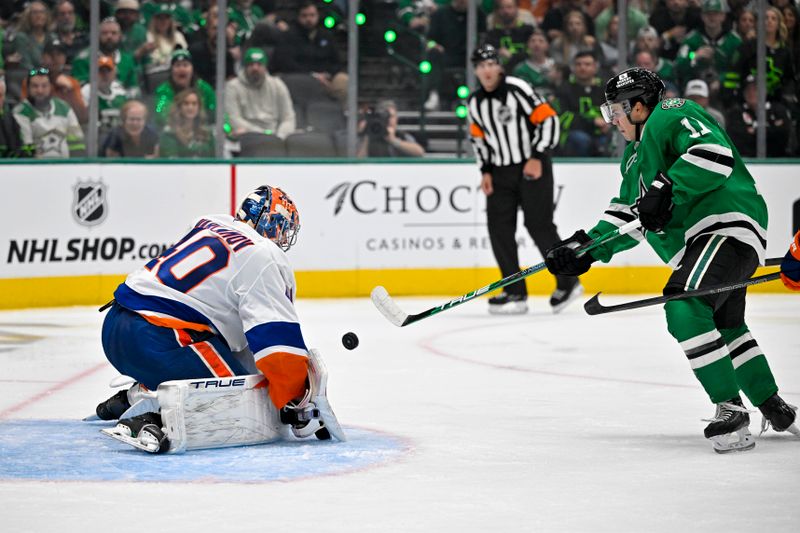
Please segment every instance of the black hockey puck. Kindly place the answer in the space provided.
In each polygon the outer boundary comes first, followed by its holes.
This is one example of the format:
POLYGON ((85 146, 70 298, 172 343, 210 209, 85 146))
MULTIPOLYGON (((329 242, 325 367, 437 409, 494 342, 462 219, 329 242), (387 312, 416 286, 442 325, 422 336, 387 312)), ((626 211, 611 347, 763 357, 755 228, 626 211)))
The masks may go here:
POLYGON ((356 348, 359 344, 359 340, 355 333, 351 332, 348 332, 342 336, 342 343, 344 347, 348 350, 352 350, 356 348))

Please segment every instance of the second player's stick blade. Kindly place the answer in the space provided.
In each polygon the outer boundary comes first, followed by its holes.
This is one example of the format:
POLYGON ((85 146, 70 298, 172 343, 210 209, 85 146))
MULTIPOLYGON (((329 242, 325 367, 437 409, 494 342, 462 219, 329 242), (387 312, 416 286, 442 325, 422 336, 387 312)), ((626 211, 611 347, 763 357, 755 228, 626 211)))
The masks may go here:
POLYGON ((409 315, 404 312, 400 308, 394 301, 383 286, 375 286, 371 292, 371 299, 376 308, 394 325, 400 327, 404 326, 409 315))
POLYGON ((588 315, 592 315, 603 314, 603 306, 599 302, 599 296, 601 293, 599 292, 593 296, 587 301, 584 304, 584 309, 588 315))
POLYGON ((599 301, 599 297, 603 292, 599 292, 584 303, 584 308, 587 314, 592 315, 597 315, 619 311, 635 309, 666 302, 668 298, 663 296, 634 301, 616 305, 608 306, 602 305, 599 301))

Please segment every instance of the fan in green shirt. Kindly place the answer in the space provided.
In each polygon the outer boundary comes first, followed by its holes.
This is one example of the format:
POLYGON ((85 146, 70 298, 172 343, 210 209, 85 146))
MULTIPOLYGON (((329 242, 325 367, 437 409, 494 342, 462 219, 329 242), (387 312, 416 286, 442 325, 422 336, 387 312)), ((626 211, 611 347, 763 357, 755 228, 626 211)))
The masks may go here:
POLYGON ((213 135, 206 125, 205 112, 201 105, 201 96, 195 88, 189 88, 179 92, 176 96, 169 114, 169 122, 160 139, 160 156, 168 158, 204 158, 213 157, 215 153, 215 140, 213 135))
MULTIPOLYGON (((139 70, 133 56, 120 48, 122 39, 121 26, 113 19, 107 19, 101 22, 99 30, 99 51, 101 56, 110 56, 116 66, 117 72, 117 78, 126 89, 130 98, 136 98, 140 95, 139 80, 139 70)), ((72 75, 82 84, 88 83, 90 75, 89 70, 89 62, 90 50, 87 48, 79 53, 73 62, 72 75)))
POLYGON ((154 123, 162 128, 168 122, 168 118, 175 95, 182 90, 190 88, 196 89, 199 94, 204 112, 209 121, 213 121, 215 116, 216 98, 214 89, 206 82, 196 76, 189 51, 180 49, 172 53, 169 79, 158 86, 154 94, 154 123))

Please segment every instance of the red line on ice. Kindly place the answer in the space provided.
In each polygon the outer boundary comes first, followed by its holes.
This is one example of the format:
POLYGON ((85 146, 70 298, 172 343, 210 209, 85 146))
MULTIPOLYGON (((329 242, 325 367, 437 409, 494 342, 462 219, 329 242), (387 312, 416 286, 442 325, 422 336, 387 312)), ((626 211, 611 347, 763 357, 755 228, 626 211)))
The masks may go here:
POLYGON ((32 396, 29 398, 1 411, 0 412, 0 420, 7 418, 11 415, 26 408, 31 405, 93 374, 107 366, 108 362, 102 362, 79 373, 57 383, 53 386, 32 396))

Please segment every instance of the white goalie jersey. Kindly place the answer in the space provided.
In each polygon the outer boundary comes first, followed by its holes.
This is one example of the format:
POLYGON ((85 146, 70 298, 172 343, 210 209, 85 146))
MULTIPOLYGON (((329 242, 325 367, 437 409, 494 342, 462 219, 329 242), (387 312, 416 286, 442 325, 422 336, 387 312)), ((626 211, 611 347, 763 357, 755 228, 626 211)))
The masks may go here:
POLYGON ((295 278, 285 254, 275 243, 259 234, 249 226, 227 215, 213 215, 200 218, 182 239, 144 267, 130 274, 114 295, 120 305, 138 313, 151 323, 166 327, 218 333, 223 337, 232 351, 240 351, 247 347, 252 351, 256 364, 268 355, 280 353, 307 356, 307 351, 294 306, 295 278))

